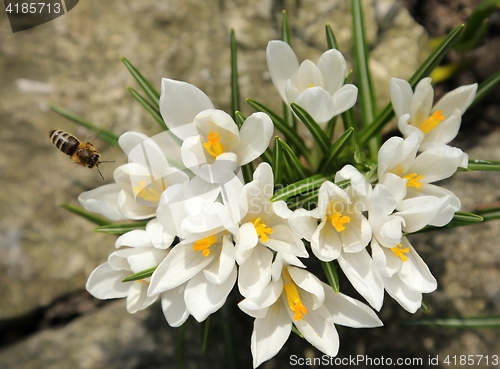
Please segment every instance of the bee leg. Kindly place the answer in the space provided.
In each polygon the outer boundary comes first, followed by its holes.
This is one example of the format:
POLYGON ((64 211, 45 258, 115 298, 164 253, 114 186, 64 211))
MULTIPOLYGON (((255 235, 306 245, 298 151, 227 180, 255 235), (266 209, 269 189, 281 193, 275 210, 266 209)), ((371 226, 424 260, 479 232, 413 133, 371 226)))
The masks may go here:
POLYGON ((98 166, 96 166, 97 170, 103 181, 105 180, 101 172, 102 171, 100 171, 98 166))

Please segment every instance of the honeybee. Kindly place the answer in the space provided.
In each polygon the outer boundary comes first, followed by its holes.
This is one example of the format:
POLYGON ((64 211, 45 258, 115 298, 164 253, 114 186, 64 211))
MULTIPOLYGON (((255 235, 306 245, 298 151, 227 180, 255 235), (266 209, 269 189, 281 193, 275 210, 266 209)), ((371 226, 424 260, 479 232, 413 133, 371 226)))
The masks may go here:
POLYGON ((90 168, 96 167, 98 172, 104 181, 104 178, 98 167, 100 163, 107 162, 113 162, 111 161, 102 161, 100 154, 95 148, 92 142, 90 141, 83 143, 78 138, 71 134, 62 130, 50 130, 49 135, 50 139, 54 146, 64 153, 73 158, 76 164, 90 168))

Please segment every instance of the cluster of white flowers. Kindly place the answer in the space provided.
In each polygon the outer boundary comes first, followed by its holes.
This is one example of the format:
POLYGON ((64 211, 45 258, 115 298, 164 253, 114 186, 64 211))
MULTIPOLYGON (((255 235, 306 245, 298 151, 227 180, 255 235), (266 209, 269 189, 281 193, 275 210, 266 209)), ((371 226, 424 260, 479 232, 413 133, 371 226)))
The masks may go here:
MULTIPOLYGON (((112 220, 149 220, 144 230, 135 229, 120 236, 108 261, 95 269, 88 279, 87 290, 99 299, 127 297, 127 310, 132 313, 145 308, 159 299, 166 319, 171 326, 181 326, 191 314, 197 321, 203 321, 222 306, 236 283, 243 299, 238 305, 242 311, 255 318, 251 347, 255 367, 274 356, 285 343, 294 325, 309 342, 327 355, 337 356, 340 342, 334 324, 352 327, 375 327, 383 324, 368 305, 335 291, 307 269, 300 259, 310 257, 308 250, 323 263, 336 260, 353 286, 375 310, 381 310, 385 290, 407 310, 414 313, 421 305, 423 295, 436 289, 436 281, 423 261, 403 234, 417 231, 427 225, 444 226, 460 208, 460 201, 453 193, 431 183, 450 177, 460 166, 467 166, 467 154, 447 145, 457 134, 462 114, 475 97, 476 85, 464 86, 444 96, 433 108, 433 90, 428 78, 421 80, 414 93, 406 80, 391 80, 391 94, 400 129, 405 138, 392 137, 383 144, 378 155, 378 180, 371 184, 354 165, 347 164, 336 173, 335 183, 348 180, 350 184, 344 189, 327 180, 321 185, 314 210, 298 209, 292 212, 284 201, 270 201, 275 191, 272 167, 264 162, 257 167, 250 182, 244 183, 240 167, 259 158, 269 145, 274 129, 271 119, 265 113, 253 113, 239 128, 229 115, 215 108, 203 92, 190 84, 169 79, 162 79, 160 111, 169 130, 151 138, 135 132, 126 132, 118 141, 130 161, 114 171, 115 182, 81 194, 79 201, 85 209, 102 214, 112 220), (125 277, 145 271, 144 278, 122 283, 125 277)), ((300 104, 320 124, 351 108, 357 100, 357 87, 345 84, 346 64, 340 51, 330 50, 322 55, 317 65, 308 60, 300 64, 289 45, 280 41, 271 41, 266 52, 273 82, 285 102, 300 104)))

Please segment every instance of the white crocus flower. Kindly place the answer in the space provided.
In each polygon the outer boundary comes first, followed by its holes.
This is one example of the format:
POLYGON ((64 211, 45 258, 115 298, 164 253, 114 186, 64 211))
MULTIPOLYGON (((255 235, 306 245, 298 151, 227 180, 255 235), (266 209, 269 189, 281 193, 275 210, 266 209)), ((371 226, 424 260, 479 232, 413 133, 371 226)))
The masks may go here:
POLYGON ((167 126, 173 134, 183 141, 181 148, 182 159, 185 166, 211 183, 216 183, 224 171, 231 170, 237 174, 239 167, 252 161, 261 155, 268 147, 274 128, 271 120, 265 113, 255 113, 248 117, 239 130, 232 117, 223 111, 214 109, 213 105, 207 96, 196 87, 187 83, 163 78, 161 88, 160 111, 167 126))
POLYGON ((127 298, 127 309, 130 313, 134 313, 145 308, 150 305, 158 299, 158 295, 148 296, 147 292, 149 285, 149 278, 139 280, 130 282, 122 282, 123 279, 131 275, 157 266, 168 255, 168 250, 158 249, 150 245, 146 245, 142 244, 137 247, 128 247, 118 249, 109 256, 108 261, 97 267, 90 275, 87 282, 86 287, 90 294, 99 299, 127 298))
POLYGON ((274 40, 269 42, 266 51, 266 57, 271 78, 283 101, 289 104, 293 102, 304 108, 318 123, 325 123, 335 116, 349 109, 355 104, 357 97, 357 88, 351 84, 344 85, 346 74, 346 62, 343 56, 338 50, 332 49, 322 54, 317 65, 307 59, 300 64, 292 48, 286 42, 274 40))
MULTIPOLYGON (((386 141, 380 149, 378 156, 378 172, 379 182, 385 185, 394 180, 393 174, 406 181, 406 192, 405 199, 412 199, 416 203, 422 200, 421 196, 432 196, 450 202, 428 223, 436 226, 443 226, 451 220, 455 212, 460 209, 460 200, 452 192, 431 183, 447 178, 454 174, 462 161, 462 154, 461 150, 444 145, 429 149, 417 156, 417 151, 421 138, 416 132, 405 138, 393 137, 386 141)), ((398 205, 398 210, 404 210, 414 205, 410 202, 405 205, 398 205)))
POLYGON ((335 293, 332 288, 319 280, 314 275, 303 269, 285 264, 282 268, 280 278, 268 284, 261 295, 255 298, 247 298, 238 305, 244 312, 255 318, 251 341, 251 348, 254 368, 276 355, 289 337, 293 324, 300 331, 304 338, 322 352, 332 357, 337 355, 339 348, 339 337, 334 324, 355 327, 374 327, 383 325, 375 314, 367 305, 340 293, 335 293))
POLYGON ((244 186, 240 199, 240 206, 244 215, 241 220, 241 225, 235 235, 236 243, 236 260, 240 266, 239 271, 238 285, 241 294, 246 297, 255 297, 260 295, 265 287, 269 283, 271 276, 271 264, 273 257, 273 252, 281 252, 301 257, 309 257, 303 243, 290 227, 287 219, 291 214, 284 201, 271 202, 270 199, 274 191, 274 179, 272 169, 268 163, 261 163, 253 174, 253 180, 244 186))
POLYGON ((447 93, 433 106, 434 96, 434 92, 431 82, 431 78, 424 78, 417 85, 414 92, 408 82, 402 79, 392 78, 390 85, 391 97, 394 110, 398 118, 398 126, 405 138, 415 132, 419 132, 423 137, 420 148, 420 152, 436 145, 445 145, 455 138, 458 133, 461 123, 461 118, 463 114, 473 101, 477 90, 477 84, 473 84, 459 87, 454 90, 447 93))
POLYGON ((205 236, 193 242, 183 241, 174 247, 167 257, 162 261, 152 276, 148 294, 153 296, 183 286, 184 292, 182 298, 185 304, 187 311, 199 321, 203 321, 212 313, 218 310, 225 302, 236 281, 236 268, 233 243, 231 235, 225 232, 205 236))

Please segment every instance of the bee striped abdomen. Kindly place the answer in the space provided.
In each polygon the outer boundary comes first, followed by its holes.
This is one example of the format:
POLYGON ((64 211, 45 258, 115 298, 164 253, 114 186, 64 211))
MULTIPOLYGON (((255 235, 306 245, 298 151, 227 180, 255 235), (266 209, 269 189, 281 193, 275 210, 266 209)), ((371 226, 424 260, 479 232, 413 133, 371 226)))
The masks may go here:
POLYGON ((64 131, 60 130, 52 130, 48 133, 50 134, 50 139, 54 146, 64 153, 70 156, 73 156, 79 147, 81 142, 74 136, 64 131))

